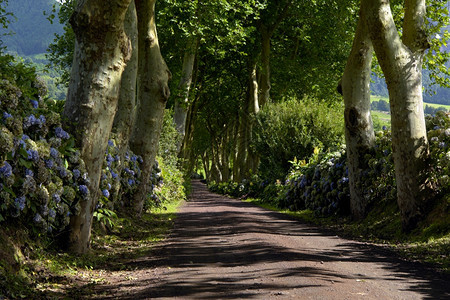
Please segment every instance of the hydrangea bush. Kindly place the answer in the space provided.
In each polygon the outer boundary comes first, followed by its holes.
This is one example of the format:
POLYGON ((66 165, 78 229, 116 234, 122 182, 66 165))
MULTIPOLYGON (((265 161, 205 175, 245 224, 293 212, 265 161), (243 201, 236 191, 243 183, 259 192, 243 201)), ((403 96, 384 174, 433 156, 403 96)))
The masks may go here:
MULTIPOLYGON (((69 223, 71 215, 80 213, 79 203, 89 196, 89 179, 84 162, 80 157, 80 151, 74 147, 75 141, 62 127, 60 118, 63 102, 55 101, 44 98, 47 92, 44 85, 36 78, 32 68, 24 68, 24 74, 16 78, 13 72, 0 73, 0 222, 20 222, 37 234, 56 234, 65 228, 69 223)), ((142 158, 128 151, 123 154, 116 146, 113 135, 106 150, 100 184, 99 199, 96 209, 97 216, 106 212, 110 214, 117 208, 129 205, 141 177, 142 158)), ((163 184, 160 168, 156 164, 152 176, 152 189, 148 197, 156 203, 160 200, 153 191, 153 187, 163 184)))
POLYGON ((70 215, 78 213, 79 207, 78 203, 88 195, 87 185, 89 181, 84 164, 80 157, 79 151, 74 148, 74 141, 67 132, 62 129, 60 115, 48 109, 48 101, 43 100, 46 90, 40 82, 32 78, 30 87, 25 94, 15 81, 1 79, 0 85, 0 221, 9 220, 31 225, 35 232, 49 232, 58 231, 65 227, 69 222, 70 215))
MULTIPOLYGON (((257 197, 283 208, 294 210, 310 209, 320 216, 349 213, 350 194, 346 152, 343 146, 335 152, 321 152, 317 147, 308 161, 293 159, 292 167, 284 182, 279 181, 270 183, 255 176, 241 183, 228 182, 224 183, 208 183, 212 191, 237 197, 248 196, 257 197)), ((391 133, 386 127, 376 133, 376 142, 374 152, 365 156, 368 166, 361 179, 362 188, 370 206, 383 201, 396 202, 396 187, 391 142, 391 133)), ((427 116, 428 137, 430 144, 430 166, 429 179, 436 187, 436 192, 441 195, 447 194, 450 190, 450 113, 439 112, 434 116, 427 116)))

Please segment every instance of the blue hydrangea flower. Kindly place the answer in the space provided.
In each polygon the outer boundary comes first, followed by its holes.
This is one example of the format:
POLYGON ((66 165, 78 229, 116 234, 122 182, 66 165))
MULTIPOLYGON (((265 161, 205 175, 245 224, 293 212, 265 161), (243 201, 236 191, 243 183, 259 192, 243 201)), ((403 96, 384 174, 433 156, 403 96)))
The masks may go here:
POLYGON ((86 185, 80 185, 79 188, 80 193, 84 196, 86 196, 87 195, 89 191, 86 185))
POLYGON ((39 154, 36 150, 30 149, 31 150, 27 150, 28 158, 28 160, 31 160, 35 162, 39 161, 39 154))
POLYGON ((118 177, 118 173, 117 175, 113 170, 109 171, 111 172, 111 175, 113 179, 116 179, 118 177))
POLYGON ((73 171, 73 175, 75 179, 77 179, 81 176, 81 172, 77 169, 74 169, 73 171))
POLYGON ((104 197, 109 198, 110 196, 110 194, 108 190, 106 189, 105 188, 102 192, 103 196, 106 196, 104 197))
POLYGON ((70 138, 69 134, 60 127, 56 127, 55 130, 55 136, 62 139, 68 139, 70 138))
POLYGON ((63 167, 58 167, 58 169, 57 169, 59 172, 61 178, 64 178, 68 176, 68 174, 67 169, 66 169, 63 167))
POLYGON ((53 159, 47 159, 49 160, 45 160, 45 166, 50 169, 53 168, 54 164, 54 163, 53 159))
POLYGON ((56 211, 54 209, 50 209, 49 212, 49 217, 51 218, 55 218, 56 216, 56 211))
POLYGON ((388 127, 384 126, 383 125, 382 130, 386 131, 384 130, 387 130, 387 128, 388 127))
POLYGON ((56 194, 54 194, 53 197, 53 199, 57 205, 61 200, 60 195, 56 194))
POLYGON ((52 147, 50 150, 50 153, 51 157, 55 158, 55 159, 57 158, 59 154, 58 150, 56 150, 56 149, 52 147))
POLYGON ((109 146, 113 147, 114 145, 113 141, 111 140, 108 141, 108 146, 109 146))
POLYGON ((46 123, 46 119, 45 116, 41 115, 39 117, 40 127, 42 127, 42 125, 46 123))
POLYGON ((38 213, 36 213, 36 214, 33 219, 33 220, 35 223, 39 223, 43 221, 43 220, 40 214, 38 213))
POLYGON ((134 154, 131 158, 132 161, 135 162, 137 161, 137 156, 135 155, 134 154))
POLYGON ((131 186, 135 184, 135 180, 131 179, 128 179, 128 184, 131 186))
POLYGON ((34 109, 38 108, 38 101, 31 99, 30 98, 30 102, 33 108, 36 108, 34 109))
POLYGON ((22 141, 26 141, 27 140, 31 138, 28 136, 29 135, 24 134, 23 134, 21 139, 22 141))
POLYGON ((25 172, 25 176, 28 176, 33 177, 34 176, 34 172, 32 170, 28 169, 26 169, 25 172))
POLYGON ((6 112, 3 112, 3 119, 6 120, 13 117, 12 116, 12 115, 6 112))
POLYGON ((18 208, 21 212, 25 208, 26 200, 25 196, 22 196, 15 199, 15 201, 16 208, 18 208))
POLYGON ((6 177, 6 178, 11 176, 12 174, 12 166, 6 161, 5 160, 3 164, 0 168, 0 176, 2 177, 6 177))

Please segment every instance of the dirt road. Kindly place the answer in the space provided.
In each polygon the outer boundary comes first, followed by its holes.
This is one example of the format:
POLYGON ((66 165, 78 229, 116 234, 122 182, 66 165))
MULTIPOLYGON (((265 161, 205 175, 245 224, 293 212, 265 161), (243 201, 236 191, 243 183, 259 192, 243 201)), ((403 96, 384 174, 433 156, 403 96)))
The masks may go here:
POLYGON ((204 185, 194 181, 192 199, 182 207, 175 223, 175 229, 167 241, 159 246, 154 255, 133 262, 135 269, 126 276, 110 278, 109 283, 100 287, 103 292, 96 299, 325 299, 450 299, 450 277, 441 275, 418 264, 405 262, 397 258, 390 252, 379 247, 340 238, 317 228, 302 224, 284 215, 262 209, 240 201, 209 193, 204 185))

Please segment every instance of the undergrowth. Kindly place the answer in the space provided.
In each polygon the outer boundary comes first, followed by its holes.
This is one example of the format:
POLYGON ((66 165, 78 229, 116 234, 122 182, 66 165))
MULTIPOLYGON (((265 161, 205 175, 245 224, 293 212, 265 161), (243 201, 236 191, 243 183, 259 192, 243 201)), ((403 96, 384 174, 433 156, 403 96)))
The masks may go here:
POLYGON ((61 253, 58 249, 52 250, 52 246, 45 243, 45 239, 39 243, 28 238, 26 232, 5 229, 1 229, 0 262, 0 299, 26 299, 61 298, 75 299, 83 295, 89 295, 89 289, 105 280, 103 274, 110 271, 133 270, 134 266, 131 262, 137 258, 149 256, 156 244, 165 238, 172 227, 178 206, 183 202, 179 200, 166 203, 159 208, 154 208, 143 215, 140 221, 133 216, 119 215, 113 228, 108 230, 98 222, 94 228, 91 249, 89 253, 81 256, 77 256, 66 253, 61 253))

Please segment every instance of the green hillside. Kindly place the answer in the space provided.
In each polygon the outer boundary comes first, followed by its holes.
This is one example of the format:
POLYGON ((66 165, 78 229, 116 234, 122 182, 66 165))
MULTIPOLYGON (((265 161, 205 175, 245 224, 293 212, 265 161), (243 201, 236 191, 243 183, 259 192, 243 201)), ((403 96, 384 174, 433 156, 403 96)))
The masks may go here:
POLYGON ((13 0, 8 2, 8 6, 6 7, 6 11, 13 13, 16 18, 11 18, 11 23, 8 30, 0 29, 0 35, 11 31, 15 33, 10 36, 1 36, 2 40, 9 52, 16 53, 22 56, 37 54, 46 52, 48 45, 54 38, 54 33, 62 33, 62 26, 57 22, 51 24, 44 12, 51 13, 54 2, 54 0, 13 0))

